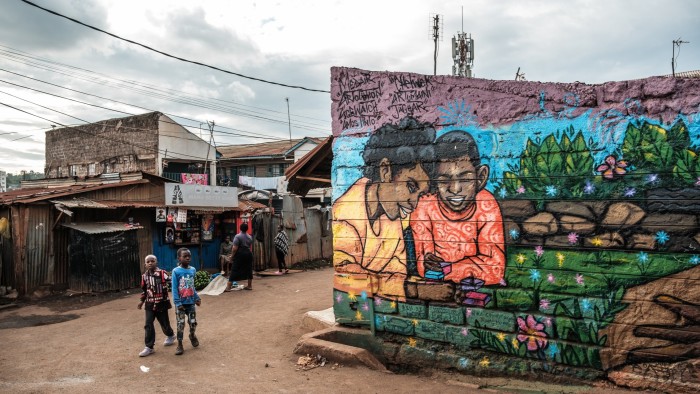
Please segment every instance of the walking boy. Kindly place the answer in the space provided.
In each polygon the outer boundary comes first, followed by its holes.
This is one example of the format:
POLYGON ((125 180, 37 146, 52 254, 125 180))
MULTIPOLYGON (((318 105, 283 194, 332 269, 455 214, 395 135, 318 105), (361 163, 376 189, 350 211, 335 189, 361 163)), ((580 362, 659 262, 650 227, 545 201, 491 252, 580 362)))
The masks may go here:
POLYGON ((285 261, 285 257, 288 253, 289 245, 289 239, 284 231, 284 227, 281 223, 278 227, 278 232, 276 236, 274 241, 276 254, 278 262, 278 269, 277 274, 289 273, 289 271, 286 266, 285 261))
POLYGON ((182 355, 184 351, 182 342, 185 323, 185 318, 187 317, 190 330, 189 337, 193 347, 197 347, 199 343, 195 333, 197 324, 196 317, 195 305, 200 306, 201 300, 196 291, 194 282, 196 270, 194 267, 190 267, 191 253, 188 248, 180 248, 177 252, 177 257, 180 265, 172 270, 172 280, 173 298, 177 311, 177 347, 175 355, 182 355))
POLYGON ((169 314, 168 310, 172 307, 168 298, 167 285, 168 276, 166 272, 158 268, 156 255, 148 255, 145 259, 145 271, 141 278, 141 285, 142 293, 140 297, 140 301, 137 307, 140 309, 145 305, 145 347, 139 354, 140 357, 145 357, 153 353, 156 336, 154 324, 154 320, 158 320, 162 330, 166 337, 163 346, 169 346, 174 343, 175 337, 169 321, 169 314))

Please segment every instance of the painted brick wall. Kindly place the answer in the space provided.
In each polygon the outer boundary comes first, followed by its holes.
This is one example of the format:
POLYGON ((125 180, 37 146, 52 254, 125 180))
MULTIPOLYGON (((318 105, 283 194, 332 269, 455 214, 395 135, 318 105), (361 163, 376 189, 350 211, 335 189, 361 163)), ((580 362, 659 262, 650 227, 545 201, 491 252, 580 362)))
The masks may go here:
POLYGON ((333 158, 334 307, 337 320, 344 324, 371 326, 394 352, 388 357, 396 362, 420 362, 479 373, 539 374, 543 372, 588 378, 606 377, 618 383, 646 387, 672 386, 683 389, 700 389, 697 367, 700 354, 700 225, 700 79, 654 78, 595 85, 484 80, 332 68, 333 158))
POLYGON ((156 169, 156 160, 158 141, 158 120, 161 114, 156 112, 143 115, 117 119, 113 119, 77 127, 56 129, 46 132, 46 172, 49 178, 70 176, 70 166, 74 165, 77 170, 77 176, 88 176, 89 165, 94 163, 96 175, 106 172, 130 172, 139 170, 154 173, 156 169))

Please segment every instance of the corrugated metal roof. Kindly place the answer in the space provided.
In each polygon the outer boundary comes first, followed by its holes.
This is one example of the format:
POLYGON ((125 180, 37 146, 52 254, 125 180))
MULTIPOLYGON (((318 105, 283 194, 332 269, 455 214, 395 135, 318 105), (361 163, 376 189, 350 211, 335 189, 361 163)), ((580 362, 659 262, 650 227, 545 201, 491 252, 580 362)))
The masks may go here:
POLYGON ((87 192, 107 188, 126 186, 150 182, 145 179, 115 183, 74 185, 49 189, 43 188, 19 189, 4 193, 0 193, 0 205, 6 204, 7 205, 14 203, 28 203, 87 192))
POLYGON ((51 200, 52 203, 59 204, 68 208, 88 208, 109 209, 113 207, 111 207, 92 200, 85 198, 72 198, 74 199, 60 200, 51 200))
POLYGON ((84 223, 78 223, 62 224, 63 226, 89 234, 95 234, 117 232, 135 230, 144 228, 140 226, 129 225, 128 223, 114 222, 86 222, 84 223))
POLYGON ((221 159, 226 160, 265 158, 282 158, 306 141, 315 143, 319 143, 323 140, 319 138, 305 137, 306 138, 253 144, 232 145, 224 146, 217 146, 217 151, 221 153, 221 159))

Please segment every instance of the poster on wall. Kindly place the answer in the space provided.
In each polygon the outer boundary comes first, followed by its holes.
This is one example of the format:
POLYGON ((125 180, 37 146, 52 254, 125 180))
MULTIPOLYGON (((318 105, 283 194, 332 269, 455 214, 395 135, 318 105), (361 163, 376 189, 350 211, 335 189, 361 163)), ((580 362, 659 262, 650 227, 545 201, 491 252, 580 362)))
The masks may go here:
POLYGON ((211 214, 207 214, 202 216, 202 239, 210 242, 213 238, 214 224, 214 216, 211 214))
POLYGON ((177 211, 176 220, 174 220, 178 223, 186 223, 187 221, 187 209, 178 208, 177 211))
POLYGON ((181 182, 184 184, 208 185, 208 174, 201 174, 181 173, 181 182))
POLYGON ((167 226, 166 228, 165 226, 164 237, 164 243, 168 244, 172 244, 174 242, 175 236, 175 231, 173 227, 167 226))
POLYGON ((238 208, 237 187, 210 186, 195 184, 165 183, 164 185, 165 199, 164 203, 166 206, 199 207, 225 207, 238 208))
POLYGON ((161 223, 166 222, 167 217, 166 214, 166 208, 164 207, 158 207, 156 210, 156 216, 155 221, 161 223))

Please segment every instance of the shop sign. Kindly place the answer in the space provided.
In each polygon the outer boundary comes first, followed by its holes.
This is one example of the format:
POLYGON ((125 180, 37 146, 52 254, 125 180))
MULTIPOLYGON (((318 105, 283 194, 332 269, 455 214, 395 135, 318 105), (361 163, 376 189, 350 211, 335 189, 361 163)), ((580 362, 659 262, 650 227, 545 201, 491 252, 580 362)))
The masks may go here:
POLYGON ((191 184, 165 183, 165 206, 172 206, 195 207, 226 207, 233 208, 238 207, 237 187, 214 186, 191 184))

